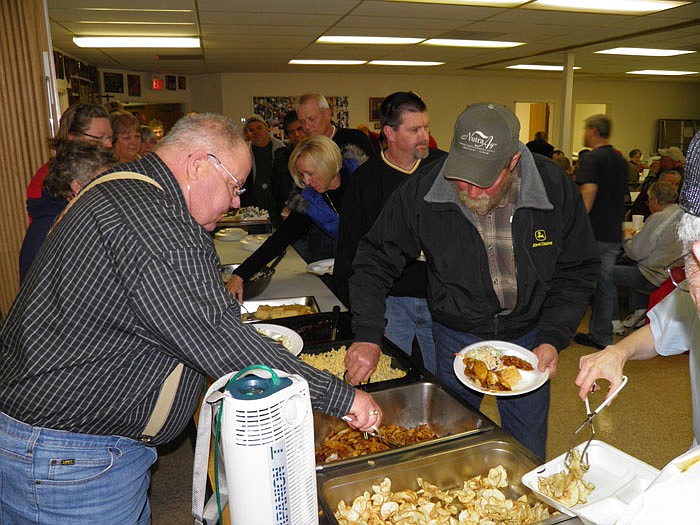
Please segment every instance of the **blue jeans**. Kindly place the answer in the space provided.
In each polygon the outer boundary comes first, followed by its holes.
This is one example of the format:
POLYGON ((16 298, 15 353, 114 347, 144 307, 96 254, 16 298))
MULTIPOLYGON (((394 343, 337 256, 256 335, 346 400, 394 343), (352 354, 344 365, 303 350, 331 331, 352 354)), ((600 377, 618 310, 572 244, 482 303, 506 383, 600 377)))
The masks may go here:
MULTIPOLYGON (((499 397, 497 403, 502 427, 544 462, 546 452, 547 427, 550 398, 550 384, 548 380, 544 385, 530 393, 517 396, 499 397)), ((483 394, 470 389, 461 383, 456 377, 453 367, 455 356, 461 349, 482 339, 472 334, 453 330, 435 321, 433 328, 437 351, 437 378, 467 403, 478 410, 483 399, 483 394)), ((532 331, 518 338, 508 341, 533 350, 536 331, 532 331)))
POLYGON ((612 324, 614 305, 617 300, 617 293, 613 276, 613 271, 617 257, 620 252, 620 243, 599 241, 597 243, 599 249, 601 262, 596 288, 592 301, 592 311, 589 326, 589 337, 597 343, 606 346, 612 343, 612 324))
POLYGON ((4 525, 36 524, 57 525, 71 525, 87 523, 110 523, 147 525, 151 523, 150 509, 147 493, 150 482, 150 468, 157 458, 156 450, 132 439, 115 436, 81 434, 30 426, 14 419, 0 412, 0 522, 4 525))
POLYGON ((658 288, 644 277, 636 265, 615 265, 613 275, 615 286, 615 300, 613 304, 613 314, 612 319, 620 319, 619 310, 619 305, 617 299, 617 287, 622 287, 627 289, 628 295, 628 304, 629 314, 639 309, 646 309, 649 301, 649 295, 658 288))
POLYGON ((432 330, 433 325, 426 298, 388 296, 386 300, 386 312, 387 324, 385 328, 385 336, 405 353, 411 357, 414 337, 418 339, 424 368, 434 376, 436 369, 435 345, 432 330))

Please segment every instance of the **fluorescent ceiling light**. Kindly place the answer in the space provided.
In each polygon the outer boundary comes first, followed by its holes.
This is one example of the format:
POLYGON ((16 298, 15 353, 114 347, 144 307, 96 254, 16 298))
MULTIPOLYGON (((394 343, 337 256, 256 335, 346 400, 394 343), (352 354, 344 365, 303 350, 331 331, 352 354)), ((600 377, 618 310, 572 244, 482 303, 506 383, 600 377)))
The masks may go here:
MULTIPOLYGON (((563 71, 565 66, 559 65, 548 65, 526 64, 518 64, 505 67, 508 69, 525 70, 548 71, 563 71)), ((581 67, 574 66, 573 69, 578 71, 581 67)))
POLYGON ((692 53, 696 51, 682 50, 661 49, 647 48, 619 47, 605 50, 597 51, 594 53, 603 54, 639 56, 648 56, 663 57, 674 56, 692 53))
POLYGON ((438 4, 460 5, 471 6, 502 7, 512 7, 520 5, 526 2, 528 0, 389 0, 391 1, 413 3, 438 4))
POLYGON ((649 14, 685 5, 690 2, 676 1, 650 0, 537 0, 522 7, 529 9, 541 9, 599 13, 636 14, 649 14))
POLYGON ((167 12, 188 13, 193 12, 193 10, 187 9, 154 9, 122 8, 106 8, 88 7, 78 9, 88 11, 106 11, 129 12, 167 12))
POLYGON ((331 60, 309 59, 292 59, 287 63, 294 65, 362 65, 368 62, 365 60, 331 60))
POLYGON ((630 71, 626 72, 627 74, 650 75, 673 76, 679 76, 696 74, 699 72, 693 71, 683 71, 661 70, 640 70, 636 71, 630 71))
POLYGON ((427 39, 421 44, 438 46, 457 47, 489 48, 508 48, 522 45, 525 43, 519 42, 491 41, 492 40, 473 40, 451 39, 427 39))
POLYGON ((358 36, 320 36, 316 42, 321 43, 355 44, 406 45, 415 44, 424 40, 424 38, 392 37, 359 36, 358 36))
POLYGON ((417 67, 426 66, 432 66, 443 65, 445 62, 431 61, 412 61, 390 60, 373 60, 367 63, 373 65, 396 66, 419 66, 417 67))
POLYGON ((106 25, 110 24, 115 25, 163 25, 192 26, 195 24, 192 22, 163 22, 129 21, 78 21, 78 23, 83 24, 93 24, 106 25))
POLYGON ((78 47, 85 48, 200 48, 200 42, 198 37, 74 37, 73 41, 78 47))

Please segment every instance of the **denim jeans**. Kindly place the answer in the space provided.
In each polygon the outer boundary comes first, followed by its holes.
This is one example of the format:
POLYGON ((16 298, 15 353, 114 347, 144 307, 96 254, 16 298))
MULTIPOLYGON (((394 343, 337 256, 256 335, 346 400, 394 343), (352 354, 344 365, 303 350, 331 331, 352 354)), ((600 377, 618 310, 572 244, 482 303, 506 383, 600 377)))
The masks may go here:
POLYGON ((589 326, 589 337, 597 343, 605 346, 612 343, 612 324, 614 305, 617 299, 617 294, 613 277, 613 271, 617 257, 621 249, 619 243, 597 241, 601 261, 596 288, 592 301, 592 311, 589 326))
MULTIPOLYGON (((548 380, 543 386, 529 393, 517 396, 499 397, 497 402, 502 428, 508 432, 543 461, 545 460, 548 414, 550 399, 550 384, 548 380)), ((458 380, 454 372, 454 355, 463 348, 482 339, 472 334, 453 330, 435 321, 433 325, 437 352, 437 376, 439 380, 472 407, 479 409, 484 395, 470 389, 458 380)), ((533 350, 535 339, 535 330, 518 338, 508 341, 533 350)))
POLYGON ((622 287, 627 289, 628 295, 628 313, 632 313, 636 310, 641 309, 646 309, 649 301, 649 294, 658 288, 658 287, 647 280, 639 270, 637 266, 617 265, 613 269, 614 291, 615 295, 614 298, 612 320, 620 319, 619 310, 619 306, 617 298, 617 287, 622 287))
POLYGON ((147 493, 150 482, 150 468, 157 458, 156 450, 132 439, 115 436, 81 434, 29 426, 0 412, 0 523, 7 525, 33 524, 60 525, 91 523, 111 523, 149 525, 151 520, 147 493))
POLYGON ((432 321, 426 298, 388 296, 386 300, 386 312, 387 324, 385 328, 385 336, 405 353, 411 357, 414 336, 418 339, 424 368, 434 376, 436 369, 435 346, 432 328, 432 321))

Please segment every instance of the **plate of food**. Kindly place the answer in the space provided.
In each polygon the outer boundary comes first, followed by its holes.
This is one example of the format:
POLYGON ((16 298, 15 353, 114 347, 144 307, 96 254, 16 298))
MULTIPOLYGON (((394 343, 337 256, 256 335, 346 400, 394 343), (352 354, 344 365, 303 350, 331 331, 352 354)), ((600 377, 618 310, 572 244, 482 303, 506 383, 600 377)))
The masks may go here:
POLYGON ((538 358, 530 351, 518 345, 502 341, 483 341, 467 346, 456 355, 453 366, 454 372, 459 380, 468 387, 474 390, 485 394, 497 396, 514 396, 530 392, 542 386, 548 379, 548 372, 539 372, 538 367, 538 358))
POLYGON ((308 264, 305 271, 318 275, 333 274, 334 260, 335 259, 331 258, 313 262, 308 264))
POLYGON ((269 220, 269 211, 253 206, 248 206, 233 210, 227 213, 223 216, 223 220, 232 222, 255 221, 269 220))
POLYGON ((214 236, 217 240, 231 242, 238 241, 247 235, 246 229, 238 228, 222 228, 215 233, 214 236))
POLYGON ((259 323, 254 325, 254 326, 259 333, 280 343, 288 350, 295 355, 298 356, 301 352, 303 348, 303 341, 300 335, 290 328, 274 324, 259 323))

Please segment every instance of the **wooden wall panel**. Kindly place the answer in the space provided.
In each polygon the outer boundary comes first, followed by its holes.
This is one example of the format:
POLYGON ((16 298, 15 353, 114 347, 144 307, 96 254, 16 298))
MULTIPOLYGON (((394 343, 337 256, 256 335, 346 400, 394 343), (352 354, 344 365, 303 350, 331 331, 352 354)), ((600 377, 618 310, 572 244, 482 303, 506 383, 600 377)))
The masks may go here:
POLYGON ((49 51, 43 0, 0 0, 0 109, 0 179, 1 183, 0 204, 2 215, 0 222, 0 315, 5 318, 18 289, 18 255, 27 225, 26 206, 26 187, 36 169, 48 159, 49 115, 41 53, 49 51))

